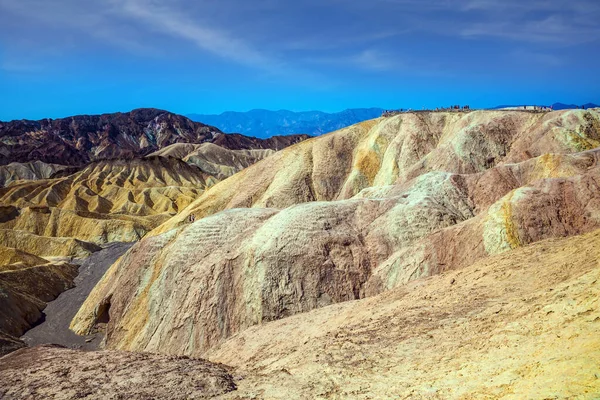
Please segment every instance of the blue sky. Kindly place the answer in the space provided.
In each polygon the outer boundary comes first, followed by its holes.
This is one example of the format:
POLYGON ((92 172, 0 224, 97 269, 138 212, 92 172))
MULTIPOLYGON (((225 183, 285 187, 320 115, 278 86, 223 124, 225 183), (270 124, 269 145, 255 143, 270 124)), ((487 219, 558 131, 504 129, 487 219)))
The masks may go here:
POLYGON ((337 111, 353 107, 414 108, 443 106, 457 103, 483 107, 509 103, 600 102, 600 0, 431 0, 197 0, 0 0, 0 120, 27 118, 33 119, 129 110, 140 107, 158 107, 182 114, 248 110, 252 108, 337 111))

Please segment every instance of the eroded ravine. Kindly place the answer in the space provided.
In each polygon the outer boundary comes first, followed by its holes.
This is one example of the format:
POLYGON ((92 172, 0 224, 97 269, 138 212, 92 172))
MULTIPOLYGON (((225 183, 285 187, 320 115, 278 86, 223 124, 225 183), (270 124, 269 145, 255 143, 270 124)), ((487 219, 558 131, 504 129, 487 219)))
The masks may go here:
POLYGON ((26 332, 21 338, 27 345, 32 346, 43 344, 56 344, 71 348, 84 349, 89 350, 98 348, 103 336, 100 331, 87 336, 77 335, 68 329, 70 322, 91 291, 111 265, 131 247, 134 243, 111 243, 84 259, 77 259, 72 262, 79 265, 79 273, 74 281, 75 287, 62 293, 53 301, 49 302, 43 312, 43 322, 26 332))

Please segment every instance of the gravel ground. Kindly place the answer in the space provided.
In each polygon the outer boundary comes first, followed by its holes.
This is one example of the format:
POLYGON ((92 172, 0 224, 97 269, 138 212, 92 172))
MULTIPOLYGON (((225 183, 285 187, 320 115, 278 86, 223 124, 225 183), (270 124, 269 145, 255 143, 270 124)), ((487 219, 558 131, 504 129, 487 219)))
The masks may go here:
POLYGON ((69 324, 88 295, 110 266, 134 244, 132 243, 113 243, 106 246, 101 250, 84 259, 77 259, 72 262, 79 265, 79 274, 75 279, 75 287, 62 293, 57 299, 49 303, 44 310, 45 321, 26 332, 21 338, 27 345, 32 346, 43 344, 58 344, 69 348, 89 350, 97 349, 102 339, 102 334, 95 334, 87 336, 79 336, 69 330, 69 324))

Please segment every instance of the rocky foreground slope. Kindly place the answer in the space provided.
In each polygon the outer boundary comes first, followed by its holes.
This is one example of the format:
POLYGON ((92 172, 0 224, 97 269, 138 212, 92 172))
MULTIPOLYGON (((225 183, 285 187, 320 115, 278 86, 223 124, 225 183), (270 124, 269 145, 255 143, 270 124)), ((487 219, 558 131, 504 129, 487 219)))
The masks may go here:
POLYGON ((81 352, 58 348, 39 347, 16 352, 0 360, 0 395, 4 398, 68 397, 95 398, 203 398, 207 396, 223 399, 389 399, 520 399, 524 398, 597 399, 600 389, 597 366, 600 362, 600 341, 597 334, 600 321, 600 229, 581 236, 547 240, 483 259, 468 267, 417 280, 370 298, 336 304, 252 327, 231 337, 205 354, 209 361, 228 364, 227 368, 194 359, 113 351, 81 352))
POLYGON ((186 358, 123 352, 84 352, 52 346, 39 346, 34 348, 17 351, 3 358, 0 364, 0 397, 4 399, 39 399, 46 398, 71 399, 208 399, 235 390, 235 385, 232 377, 224 367, 206 361, 186 358))
POLYGON ((597 366, 600 362, 600 341, 598 334, 600 323, 600 230, 581 236, 548 240, 487 258, 463 269, 416 281, 371 298, 338 304, 253 327, 235 336, 210 352, 208 359, 235 367, 237 375, 246 377, 238 383, 238 390, 226 398, 305 399, 309 398, 374 399, 597 399, 600 394, 600 379, 597 366))
POLYGON ((600 113, 582 110, 546 113, 504 112, 440 113, 410 113, 367 122, 292 146, 248 168, 209 189, 183 211, 144 238, 107 272, 74 319, 71 327, 80 334, 93 330, 99 317, 110 319, 106 332, 106 345, 111 348, 201 356, 229 337, 252 326, 334 304, 376 295, 424 277, 468 266, 480 260, 548 238, 577 235, 600 228, 600 179, 599 152, 593 149, 600 146, 600 113), (196 223, 185 222, 190 214, 196 215, 196 223))

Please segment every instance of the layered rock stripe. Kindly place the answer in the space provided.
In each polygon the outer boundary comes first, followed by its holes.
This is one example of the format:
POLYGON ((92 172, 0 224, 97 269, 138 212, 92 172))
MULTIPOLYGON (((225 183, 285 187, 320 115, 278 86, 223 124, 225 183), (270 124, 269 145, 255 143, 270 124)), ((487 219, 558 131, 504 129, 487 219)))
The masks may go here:
POLYGON ((0 246, 0 356, 15 349, 21 345, 19 337, 42 317, 42 311, 48 302, 54 299, 62 292, 73 287, 73 281, 77 274, 78 270, 77 266, 64 261, 55 260, 51 261, 27 252, 11 247, 0 246))
POLYGON ((91 164, 79 172, 57 179, 18 182, 0 189, 0 203, 15 208, 12 217, 6 217, 0 224, 0 228, 29 232, 39 236, 56 237, 68 237, 100 244, 118 241, 135 241, 191 203, 206 187, 214 182, 214 178, 195 167, 173 158, 154 157, 145 159, 105 161, 91 164))
POLYGON ((176 158, 198 167, 205 173, 215 178, 220 181, 263 159, 276 152, 271 149, 260 149, 230 150, 212 143, 195 144, 185 143, 178 143, 166 147, 149 155, 154 156, 171 157, 176 158))
POLYGON ((101 244, 117 241, 135 241, 182 210, 199 196, 205 189, 268 156, 274 152, 269 149, 247 150, 229 150, 210 143, 200 144, 175 144, 142 159, 102 161, 89 164, 81 170, 52 179, 14 180, 6 188, 0 188, 0 204, 5 206, 4 217, 0 221, 0 228, 29 232, 40 236, 57 237, 69 237, 101 244))

